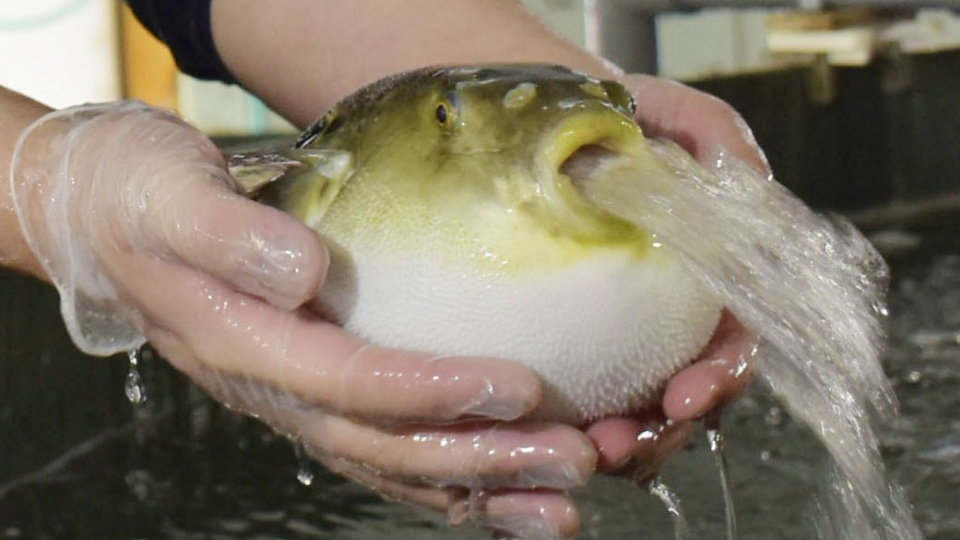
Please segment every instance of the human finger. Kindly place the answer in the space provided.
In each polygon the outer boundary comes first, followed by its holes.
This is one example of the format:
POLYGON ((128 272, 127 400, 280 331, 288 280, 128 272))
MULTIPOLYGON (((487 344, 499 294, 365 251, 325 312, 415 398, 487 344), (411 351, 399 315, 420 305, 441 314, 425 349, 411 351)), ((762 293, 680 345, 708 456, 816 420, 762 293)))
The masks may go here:
MULTIPOLYGON (((137 295, 154 333, 158 326, 181 343, 177 346, 205 366, 225 375, 256 381, 292 395, 310 405, 340 414, 384 423, 447 422, 473 416, 511 421, 532 410, 540 399, 541 389, 538 377, 522 365, 501 359, 480 357, 439 357, 429 354, 374 347, 337 326, 301 312, 286 312, 236 291, 200 273, 166 261, 149 261, 130 256, 129 267, 139 269, 121 278, 131 293, 137 295)), ((167 358, 183 369, 177 358, 167 358)))
POLYGON ((725 310, 712 340, 700 355, 698 360, 674 376, 668 383, 663 396, 662 405, 665 415, 672 420, 688 420, 701 417, 717 407, 722 405, 741 393, 751 379, 752 370, 750 359, 756 346, 756 337, 729 312, 725 310))
POLYGON ((671 139, 680 145, 703 164, 712 165, 720 150, 728 152, 765 176, 771 175, 769 165, 763 152, 758 145, 749 127, 740 115, 727 103, 713 96, 673 81, 644 74, 626 75, 623 81, 636 100, 636 118, 648 137, 671 139))
POLYGON ((297 429, 301 441, 309 447, 322 448, 323 452, 338 456, 345 456, 398 479, 438 486, 456 486, 478 488, 537 488, 568 489, 584 485, 595 469, 596 454, 590 441, 579 430, 558 424, 474 424, 447 426, 409 426, 397 429, 384 429, 362 424, 334 415, 323 417, 304 412, 279 420, 297 429))
POLYGON ((650 412, 644 415, 613 417, 603 419, 587 427, 586 432, 596 446, 598 454, 598 472, 630 476, 639 481, 645 481, 656 474, 670 456, 680 450, 690 437, 693 427, 690 422, 676 422, 665 419, 661 413, 650 412))
POLYGON ((397 479, 437 486, 535 488, 567 489, 583 485, 595 470, 596 456, 592 443, 581 431, 565 425, 540 423, 493 424, 475 421, 450 425, 409 425, 392 428, 369 425, 312 407, 290 396, 257 382, 222 375, 187 360, 186 371, 213 395, 233 408, 252 414, 320 455, 345 458, 397 479))
POLYGON ((208 174, 184 185, 148 207, 142 214, 143 233, 159 240, 159 250, 168 250, 179 260, 231 285, 239 290, 261 298, 282 309, 292 309, 304 303, 317 294, 323 281, 329 261, 328 253, 317 235, 294 218, 278 210, 258 204, 231 192, 226 171, 209 168, 208 174))
MULTIPOLYGON (((314 453, 310 455, 332 472, 373 490, 385 499, 393 501, 417 505, 429 509, 445 513, 459 505, 469 494, 469 489, 457 487, 441 487, 417 483, 413 484, 385 476, 379 471, 372 470, 364 465, 342 457, 335 457, 314 453)), ((459 512, 455 512, 449 521, 454 524, 463 523, 464 517, 459 512)))
POLYGON ((235 182, 227 173, 222 155, 210 139, 171 113, 133 103, 104 113, 89 124, 85 138, 79 142, 72 168, 93 177, 87 181, 101 186, 89 202, 113 211, 115 219, 104 227, 116 223, 131 250, 157 256, 174 257, 244 291, 285 309, 296 307, 317 293, 327 266, 327 253, 316 235, 295 219, 277 210, 259 205, 238 195, 233 188, 235 182), (126 148, 124 153, 102 153, 86 147, 126 148), (110 159, 109 167, 101 162, 110 159))
POLYGON ((579 513, 572 499, 566 493, 546 490, 536 491, 515 491, 491 492, 473 519, 487 529, 518 539, 545 540, 564 538, 572 538, 580 528, 581 521, 579 513))
POLYGON ((343 459, 333 459, 321 456, 320 461, 331 470, 370 488, 388 499, 418 505, 445 513, 449 522, 453 525, 471 521, 500 535, 528 540, 569 538, 575 535, 580 526, 580 516, 572 499, 565 492, 549 490, 470 490, 459 488, 441 488, 398 481, 373 471, 361 464, 343 459))

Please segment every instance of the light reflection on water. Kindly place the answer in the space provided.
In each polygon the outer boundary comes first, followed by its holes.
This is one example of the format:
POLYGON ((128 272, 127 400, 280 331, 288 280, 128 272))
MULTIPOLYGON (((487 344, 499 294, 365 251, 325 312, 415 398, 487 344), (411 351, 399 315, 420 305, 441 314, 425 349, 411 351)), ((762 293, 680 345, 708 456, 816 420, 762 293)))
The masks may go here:
MULTIPOLYGON (((49 290, 20 276, 0 275, 0 467, 0 539, 87 538, 113 539, 152 538, 400 538, 419 539, 488 538, 470 527, 448 528, 432 515, 381 501, 376 495, 317 469, 311 487, 296 482, 300 467, 291 444, 251 420, 234 415, 211 402, 155 357, 142 359, 139 368, 152 399, 134 411, 122 392, 128 368, 127 358, 86 359, 74 351, 59 322, 56 299, 49 290)), ((934 254, 916 253, 911 260, 895 261, 890 324, 891 345, 885 362, 901 403, 902 415, 881 431, 884 457, 893 478, 905 488, 926 537, 933 540, 960 539, 960 390, 960 254, 960 241, 937 244, 934 254)), ((803 426, 787 417, 762 389, 754 389, 727 412, 723 420, 740 539, 809 539, 812 529, 807 503, 828 459, 818 442, 803 426)), ((584 518, 582 539, 638 538, 670 539, 675 533, 661 502, 623 480, 599 478, 579 496, 584 518)), ((722 538, 726 527, 719 483, 713 459, 702 434, 667 466, 664 480, 682 500, 693 538, 722 538)))

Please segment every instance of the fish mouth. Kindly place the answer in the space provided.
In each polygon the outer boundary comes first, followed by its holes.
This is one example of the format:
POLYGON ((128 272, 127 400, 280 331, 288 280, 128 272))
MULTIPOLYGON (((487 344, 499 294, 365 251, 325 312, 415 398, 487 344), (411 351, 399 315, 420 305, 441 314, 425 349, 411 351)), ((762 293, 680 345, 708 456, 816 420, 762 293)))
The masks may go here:
POLYGON ((546 137, 542 151, 548 169, 557 175, 568 178, 576 182, 588 181, 603 169, 605 165, 621 157, 637 157, 645 146, 645 139, 641 130, 634 119, 605 104, 586 103, 581 105, 559 123, 555 129, 546 137))
POLYGON ((567 114, 543 136, 539 151, 540 160, 539 192, 554 219, 557 230, 575 236, 594 236, 603 228, 602 223, 607 220, 605 214, 585 197, 585 185, 590 182, 598 182, 616 175, 610 174, 621 165, 633 163, 647 154, 648 148, 642 132, 635 120, 603 102, 581 102, 569 108, 567 114))
POLYGON ((558 173, 569 178, 575 188, 581 188, 584 182, 588 182, 597 177, 603 169, 618 160, 623 155, 606 146, 596 143, 588 143, 580 146, 561 162, 557 168, 558 173))

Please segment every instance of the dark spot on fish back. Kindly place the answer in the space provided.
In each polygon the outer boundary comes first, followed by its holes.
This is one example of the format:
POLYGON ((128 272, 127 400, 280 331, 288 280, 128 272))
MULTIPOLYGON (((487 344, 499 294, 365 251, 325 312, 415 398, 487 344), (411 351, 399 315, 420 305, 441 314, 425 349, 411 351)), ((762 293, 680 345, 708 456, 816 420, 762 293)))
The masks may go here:
POLYGON ((323 131, 327 122, 327 115, 324 115, 307 128, 300 136, 295 143, 294 147, 298 149, 302 149, 314 141, 323 131))

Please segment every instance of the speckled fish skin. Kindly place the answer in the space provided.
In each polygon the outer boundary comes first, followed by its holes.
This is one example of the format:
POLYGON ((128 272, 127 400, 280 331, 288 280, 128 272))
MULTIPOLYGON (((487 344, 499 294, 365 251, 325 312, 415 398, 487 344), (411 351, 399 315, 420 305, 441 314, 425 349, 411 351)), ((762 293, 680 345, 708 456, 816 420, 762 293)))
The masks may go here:
POLYGON ((300 165, 260 189, 258 199, 291 213, 319 232, 331 250, 331 267, 318 307, 346 328, 377 345, 434 352, 439 355, 489 355, 522 361, 541 375, 547 388, 538 416, 574 424, 650 405, 671 375, 693 359, 707 343, 716 326, 722 306, 669 251, 660 248, 652 235, 591 205, 577 190, 580 182, 624 181, 603 176, 603 159, 620 156, 635 162, 639 181, 647 174, 664 174, 634 120, 632 97, 619 83, 595 79, 561 67, 534 65, 427 68, 378 81, 343 100, 308 130, 284 158, 300 165))

